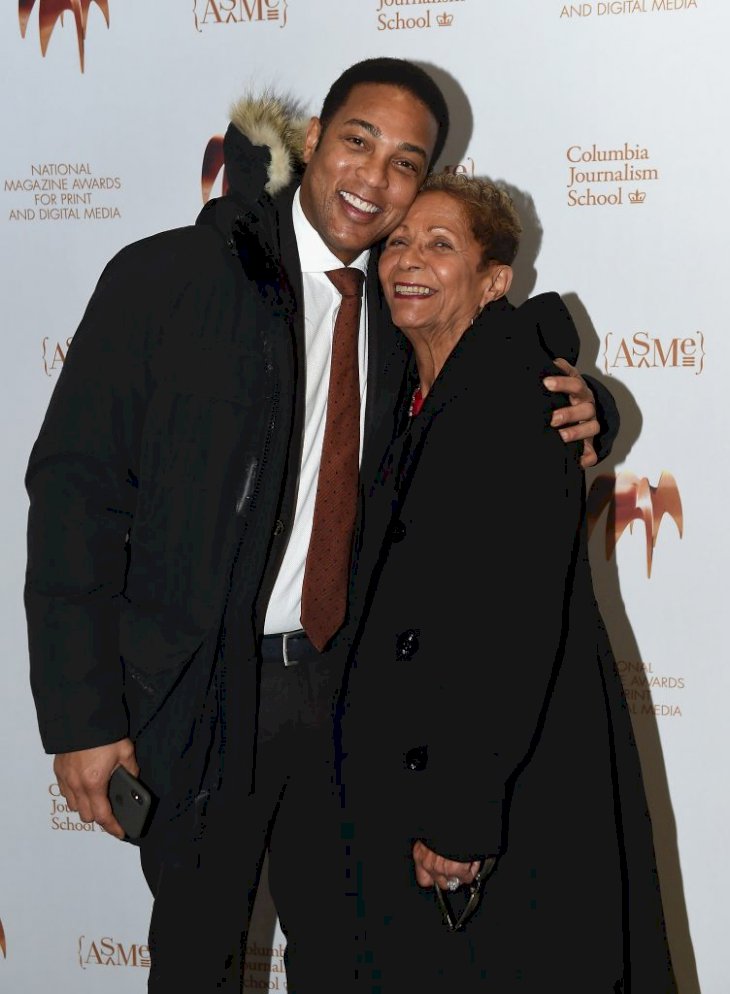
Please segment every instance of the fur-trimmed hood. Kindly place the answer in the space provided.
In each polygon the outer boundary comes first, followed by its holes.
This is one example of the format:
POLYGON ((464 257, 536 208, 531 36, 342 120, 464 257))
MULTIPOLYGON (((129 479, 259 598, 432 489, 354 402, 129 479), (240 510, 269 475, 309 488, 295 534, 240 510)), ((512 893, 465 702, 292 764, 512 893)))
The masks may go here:
POLYGON ((252 192, 256 198, 263 190, 273 197, 303 171, 304 163, 302 158, 306 128, 310 118, 294 99, 279 96, 268 90, 257 96, 246 95, 231 107, 230 122, 224 141, 224 155, 227 183, 231 192, 250 200, 252 192))

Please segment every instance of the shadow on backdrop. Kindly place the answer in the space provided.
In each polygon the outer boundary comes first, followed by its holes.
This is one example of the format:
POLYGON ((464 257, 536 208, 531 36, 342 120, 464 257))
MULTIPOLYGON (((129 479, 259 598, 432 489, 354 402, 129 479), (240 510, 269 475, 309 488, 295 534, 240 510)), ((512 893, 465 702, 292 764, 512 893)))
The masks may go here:
POLYGON ((440 158, 434 165, 434 171, 442 171, 446 168, 451 170, 463 161, 473 135, 473 117, 470 103, 460 83, 447 71, 429 62, 414 60, 412 61, 430 75, 442 91, 449 109, 449 133, 440 158))
MULTIPOLYGON (((652 821, 656 856, 670 948, 680 994, 701 994, 687 911, 673 808, 657 719, 652 702, 652 693, 642 654, 625 608, 615 554, 608 560, 604 552, 606 529, 614 525, 608 510, 598 518, 589 546, 595 592, 611 641, 624 686, 639 754, 652 821)), ((588 471, 586 482, 589 489, 597 474, 616 476, 617 466, 625 462, 641 432, 643 415, 626 385, 598 369, 600 338, 580 297, 573 292, 561 294, 578 328, 581 345, 579 368, 607 386, 613 394, 621 415, 621 428, 610 456, 595 469, 588 471)), ((644 541, 640 522, 635 534, 624 532, 625 540, 644 541)))

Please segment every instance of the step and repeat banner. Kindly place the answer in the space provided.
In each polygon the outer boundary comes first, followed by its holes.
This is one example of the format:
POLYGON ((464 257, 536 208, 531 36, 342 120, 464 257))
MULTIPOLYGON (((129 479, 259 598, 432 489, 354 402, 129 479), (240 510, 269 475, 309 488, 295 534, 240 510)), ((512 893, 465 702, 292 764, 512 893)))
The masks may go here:
MULTIPOLYGON (((730 487, 726 437, 730 341, 722 302, 728 263, 728 128, 730 5, 726 0, 617 0, 568 4, 553 0, 73 0, 5 0, 0 27, 3 121, 0 179, 3 355, 3 676, 0 700, 0 991, 9 994, 138 994, 147 988, 149 895, 134 850, 68 811, 40 744, 28 682, 27 644, 22 599, 27 501, 22 481, 27 459, 79 320, 104 264, 122 245, 153 232, 193 221, 206 196, 220 193, 222 177, 203 179, 204 150, 226 129, 230 104, 247 91, 272 88, 317 113, 329 84, 350 63, 375 55, 405 56, 426 65, 443 87, 454 113, 451 136, 437 168, 489 176, 509 186, 526 225, 512 300, 551 289, 562 293, 582 333, 581 369, 607 381, 620 405, 623 429, 611 458, 588 474, 591 547, 597 590, 619 661, 642 759, 653 817, 669 935, 682 994, 727 994, 730 984, 726 947, 730 805, 727 788, 729 671, 724 632, 730 538, 717 504, 730 487)), ((262 889, 248 953, 245 990, 286 990, 283 938, 267 891, 262 889)), ((322 990, 327 990, 327 929, 322 942, 322 990)), ((503 431, 509 430, 509 412, 494 411, 503 431)))

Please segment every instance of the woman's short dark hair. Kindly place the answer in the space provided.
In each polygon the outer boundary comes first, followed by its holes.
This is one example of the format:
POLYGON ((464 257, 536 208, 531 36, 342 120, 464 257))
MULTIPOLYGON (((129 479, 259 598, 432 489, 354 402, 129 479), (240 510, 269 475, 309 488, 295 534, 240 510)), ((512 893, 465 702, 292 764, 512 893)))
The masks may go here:
POLYGON ((438 129, 435 145, 431 159, 431 164, 436 162, 444 147, 449 127, 449 114, 445 99, 439 87, 428 73, 417 65, 405 59, 378 57, 364 60, 353 65, 343 72, 330 88, 324 100, 319 117, 323 130, 347 100, 353 88, 361 84, 381 84, 394 86, 407 91, 425 105, 436 121, 438 129))
POLYGON ((522 227, 517 210, 512 199, 505 189, 485 179, 469 177, 461 173, 438 173, 427 176, 419 192, 438 191, 447 193, 462 204, 468 218, 473 235, 482 248, 482 268, 494 262, 511 265, 517 253, 522 227))

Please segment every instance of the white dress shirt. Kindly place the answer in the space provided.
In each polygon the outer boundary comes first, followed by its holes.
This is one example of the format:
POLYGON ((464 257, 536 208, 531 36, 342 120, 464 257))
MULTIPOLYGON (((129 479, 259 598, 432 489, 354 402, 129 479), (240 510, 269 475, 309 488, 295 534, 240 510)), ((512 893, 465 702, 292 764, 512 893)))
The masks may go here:
MULTIPOLYGON (((304 215, 298 190, 293 199, 293 222, 303 279, 306 386, 303 446, 292 529, 282 563, 270 597, 264 624, 265 635, 301 629, 301 598, 305 564, 311 532, 325 424, 334 324, 342 297, 325 274, 329 270, 343 268, 343 263, 336 258, 304 215)), ((360 385, 360 453, 361 457, 367 382, 367 315, 366 296, 364 293, 360 319, 358 354, 360 385)), ((350 265, 366 273, 370 253, 367 249, 350 265)))

